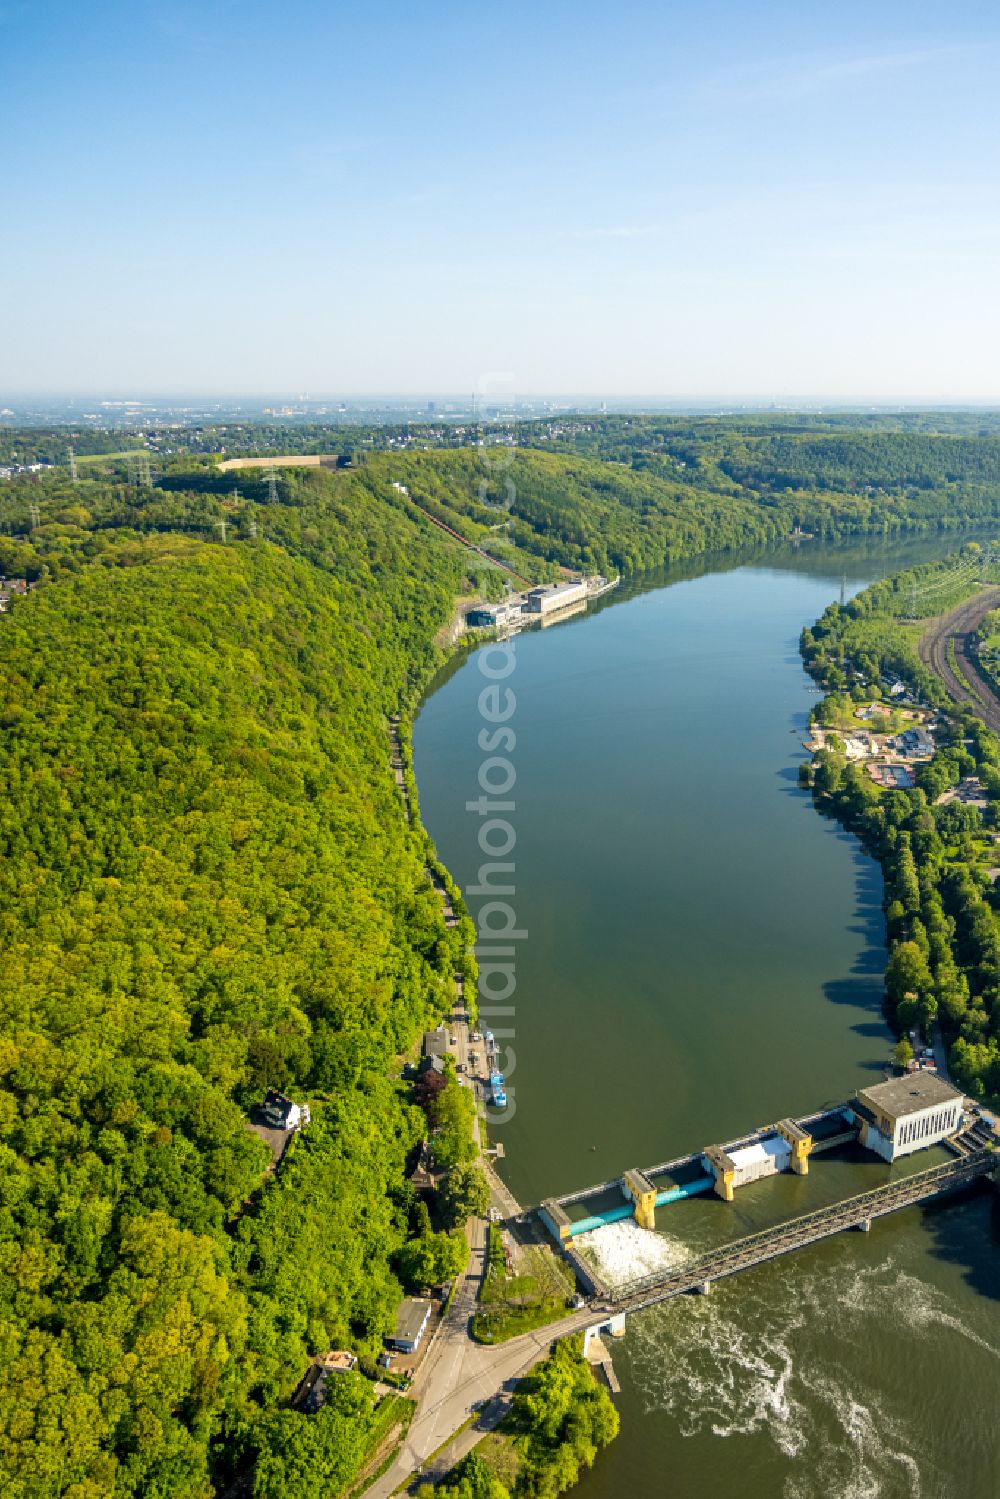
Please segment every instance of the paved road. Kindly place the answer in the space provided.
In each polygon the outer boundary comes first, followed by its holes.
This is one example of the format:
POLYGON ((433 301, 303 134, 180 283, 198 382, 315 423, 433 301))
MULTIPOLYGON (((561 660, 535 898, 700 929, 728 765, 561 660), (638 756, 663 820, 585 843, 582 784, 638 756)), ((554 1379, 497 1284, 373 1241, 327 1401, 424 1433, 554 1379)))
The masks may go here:
POLYGON ((939 1023, 935 1021, 932 1031, 931 1044, 934 1051, 938 1075, 947 1082, 952 1082, 948 1068, 948 1054, 939 1023))
MULTIPOLYGON (((554 1339, 581 1330, 596 1320, 593 1309, 571 1313, 557 1323, 494 1347, 475 1344, 468 1335, 468 1323, 473 1311, 484 1266, 486 1225, 475 1219, 471 1270, 456 1292, 455 1298, 410 1392, 418 1403, 418 1410, 404 1444, 391 1468, 366 1491, 368 1499, 388 1499, 473 1413, 474 1406, 491 1400, 511 1381, 522 1376, 548 1352, 554 1339)), ((492 1423, 487 1413, 485 1428, 492 1423)))
POLYGON ((509 1413, 511 1402, 511 1391, 503 1390, 480 1410, 474 1423, 463 1429, 430 1461, 425 1463, 418 1477, 413 1478, 408 1491, 413 1492, 425 1483, 438 1484, 481 1441, 488 1432, 496 1429, 509 1413))
POLYGON ((524 1212, 520 1204, 496 1172, 488 1160, 482 1158, 481 1163, 491 1190, 491 1203, 503 1219, 511 1219, 519 1217, 524 1212))
POLYGON ((1000 604, 1000 590, 992 586, 966 600, 950 613, 930 622, 919 644, 920 658, 940 679, 953 700, 971 708, 991 729, 1000 732, 1000 702, 993 687, 980 671, 971 651, 968 638, 974 633, 986 613, 1000 604), (948 641, 953 639, 957 674, 948 660, 948 641))

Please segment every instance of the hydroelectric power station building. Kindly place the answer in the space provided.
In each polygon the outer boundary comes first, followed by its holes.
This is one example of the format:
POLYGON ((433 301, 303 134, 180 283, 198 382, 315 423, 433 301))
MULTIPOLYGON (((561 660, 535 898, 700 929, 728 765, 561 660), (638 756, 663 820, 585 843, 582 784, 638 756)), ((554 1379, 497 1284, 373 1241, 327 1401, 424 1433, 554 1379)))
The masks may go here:
POLYGON ((859 1143, 888 1161, 938 1143, 958 1129, 963 1114, 963 1094, 932 1071, 923 1070, 858 1091, 852 1109, 860 1125, 859 1143))
POLYGON ((588 595, 587 581, 580 580, 560 583, 541 585, 531 589, 526 596, 524 604, 524 612, 544 616, 586 599, 588 595))

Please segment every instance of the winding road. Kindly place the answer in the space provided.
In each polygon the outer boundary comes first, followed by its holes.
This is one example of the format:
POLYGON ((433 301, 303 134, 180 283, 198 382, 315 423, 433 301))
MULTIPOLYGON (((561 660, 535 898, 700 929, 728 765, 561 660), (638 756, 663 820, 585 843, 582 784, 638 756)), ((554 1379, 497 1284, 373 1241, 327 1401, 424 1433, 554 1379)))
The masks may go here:
POLYGON ((986 613, 1000 605, 1000 588, 990 586, 969 598, 948 614, 931 621, 918 646, 921 661, 938 677, 953 700, 968 706, 994 731, 1000 732, 1000 700, 995 689, 979 668, 970 645, 970 640, 986 613), (954 641, 954 655, 957 673, 948 658, 948 641, 954 641))

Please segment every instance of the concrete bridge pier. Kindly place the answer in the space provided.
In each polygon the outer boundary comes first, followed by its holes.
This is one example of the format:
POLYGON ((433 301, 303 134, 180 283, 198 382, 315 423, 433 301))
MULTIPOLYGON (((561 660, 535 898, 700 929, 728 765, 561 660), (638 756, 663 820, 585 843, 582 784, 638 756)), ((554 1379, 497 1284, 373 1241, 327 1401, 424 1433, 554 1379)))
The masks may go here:
POLYGON ((857 1225, 857 1227, 861 1232, 866 1233, 870 1232, 872 1221, 869 1217, 860 1221, 857 1225))

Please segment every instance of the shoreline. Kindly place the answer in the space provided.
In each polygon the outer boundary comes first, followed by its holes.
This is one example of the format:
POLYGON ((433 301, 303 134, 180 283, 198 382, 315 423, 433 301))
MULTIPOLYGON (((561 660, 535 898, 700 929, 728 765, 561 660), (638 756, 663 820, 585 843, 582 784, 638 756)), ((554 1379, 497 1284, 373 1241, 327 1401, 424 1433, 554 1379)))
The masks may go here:
MULTIPOLYGON (((727 549, 720 557, 721 567, 698 567, 697 572, 722 571, 737 568, 753 560, 766 560, 768 555, 778 557, 781 553, 790 549, 790 543, 785 542, 764 549, 751 547, 743 556, 735 549, 727 549)), ((451 653, 429 677, 414 704, 412 723, 415 723, 423 705, 448 678, 456 653, 451 653)), ((645 592, 643 585, 655 587, 670 586, 667 579, 657 579, 655 574, 638 573, 623 581, 634 586, 622 590, 620 596, 623 602, 635 592, 645 592)), ((470 652, 487 643, 488 636, 462 643, 464 648, 470 652)), ((703 563, 709 559, 702 557, 696 557, 688 560, 695 563, 703 563)), ((551 1330, 553 1337, 560 1329, 560 1324, 556 1323, 551 1330)), ((682 565, 677 571, 685 570, 682 565)))

